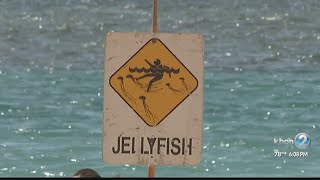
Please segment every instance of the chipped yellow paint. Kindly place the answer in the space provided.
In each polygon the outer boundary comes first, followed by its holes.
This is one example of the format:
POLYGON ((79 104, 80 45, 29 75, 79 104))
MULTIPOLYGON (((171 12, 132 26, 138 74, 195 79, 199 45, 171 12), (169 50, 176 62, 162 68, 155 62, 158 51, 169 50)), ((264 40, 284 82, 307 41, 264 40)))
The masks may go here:
POLYGON ((110 85, 121 97, 137 114, 148 126, 156 126, 161 122, 192 93, 198 86, 198 82, 196 78, 166 46, 160 39, 155 38, 151 39, 111 76, 109 80, 110 85))

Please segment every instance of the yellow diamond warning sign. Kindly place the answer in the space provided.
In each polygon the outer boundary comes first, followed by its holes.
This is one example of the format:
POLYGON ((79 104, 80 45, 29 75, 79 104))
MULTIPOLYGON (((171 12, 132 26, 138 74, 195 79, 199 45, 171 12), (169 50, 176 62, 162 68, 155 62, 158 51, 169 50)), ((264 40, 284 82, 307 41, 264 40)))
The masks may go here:
POLYGON ((196 78, 180 60, 166 46, 160 39, 152 38, 110 77, 109 81, 110 85, 118 94, 136 113, 146 124, 153 127, 158 125, 194 91, 198 88, 198 82, 196 78))

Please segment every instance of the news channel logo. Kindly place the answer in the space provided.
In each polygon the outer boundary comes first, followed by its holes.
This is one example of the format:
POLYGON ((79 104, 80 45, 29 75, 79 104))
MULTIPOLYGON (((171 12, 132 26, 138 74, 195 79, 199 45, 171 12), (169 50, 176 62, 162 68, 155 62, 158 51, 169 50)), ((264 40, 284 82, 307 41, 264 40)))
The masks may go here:
POLYGON ((296 135, 294 139, 295 146, 299 149, 305 149, 309 147, 311 143, 311 139, 309 135, 305 133, 300 133, 296 135))
POLYGON ((293 138, 295 139, 289 138, 284 138, 286 139, 280 138, 274 138, 274 144, 282 145, 285 144, 293 144, 299 149, 306 149, 310 146, 311 142, 311 139, 309 135, 305 133, 299 133, 293 138))

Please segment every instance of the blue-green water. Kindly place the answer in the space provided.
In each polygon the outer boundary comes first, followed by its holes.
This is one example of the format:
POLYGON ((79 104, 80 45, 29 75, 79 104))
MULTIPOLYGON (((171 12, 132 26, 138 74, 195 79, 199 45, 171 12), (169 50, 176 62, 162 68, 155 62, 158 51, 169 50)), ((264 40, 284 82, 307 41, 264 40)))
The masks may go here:
MULTIPOLYGON (((316 0, 218 0, 212 1, 160 0, 159 5, 159 32, 195 32, 204 34, 206 42, 205 57, 205 88, 203 131, 203 156, 201 164, 194 166, 162 166, 156 168, 156 177, 180 176, 191 177, 267 176, 271 177, 288 176, 320 176, 319 166, 320 162, 320 125, 319 121, 320 111, 320 2, 316 0), (305 151, 309 153, 306 158, 274 157, 274 151, 300 151, 293 145, 274 145, 273 138, 293 138, 299 132, 308 132, 312 141, 311 146, 305 151)), ((110 31, 131 32, 149 32, 151 26, 152 0, 80 0, 0 0, 0 7, 0 177, 49 177, 72 176, 78 169, 88 167, 97 170, 102 176, 111 177, 120 174, 126 177, 147 177, 147 168, 143 166, 114 165, 106 164, 102 161, 102 133, 104 41, 104 35, 110 31)))

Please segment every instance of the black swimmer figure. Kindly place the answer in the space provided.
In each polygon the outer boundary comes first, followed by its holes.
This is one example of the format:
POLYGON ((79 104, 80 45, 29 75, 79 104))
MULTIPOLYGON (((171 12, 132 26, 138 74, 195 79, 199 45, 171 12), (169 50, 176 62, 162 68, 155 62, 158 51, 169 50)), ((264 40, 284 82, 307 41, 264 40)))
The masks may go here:
POLYGON ((176 69, 170 68, 161 64, 161 61, 158 59, 157 58, 154 62, 154 64, 150 63, 149 61, 145 59, 145 60, 148 64, 151 67, 148 69, 134 67, 136 68, 130 68, 129 66, 129 70, 130 72, 134 72, 143 73, 141 72, 148 73, 144 75, 134 79, 139 80, 148 77, 152 77, 154 78, 150 80, 148 85, 147 92, 149 92, 151 87, 153 83, 162 79, 165 72, 169 74, 170 78, 171 77, 171 73, 178 74, 180 70, 181 69, 176 69))

